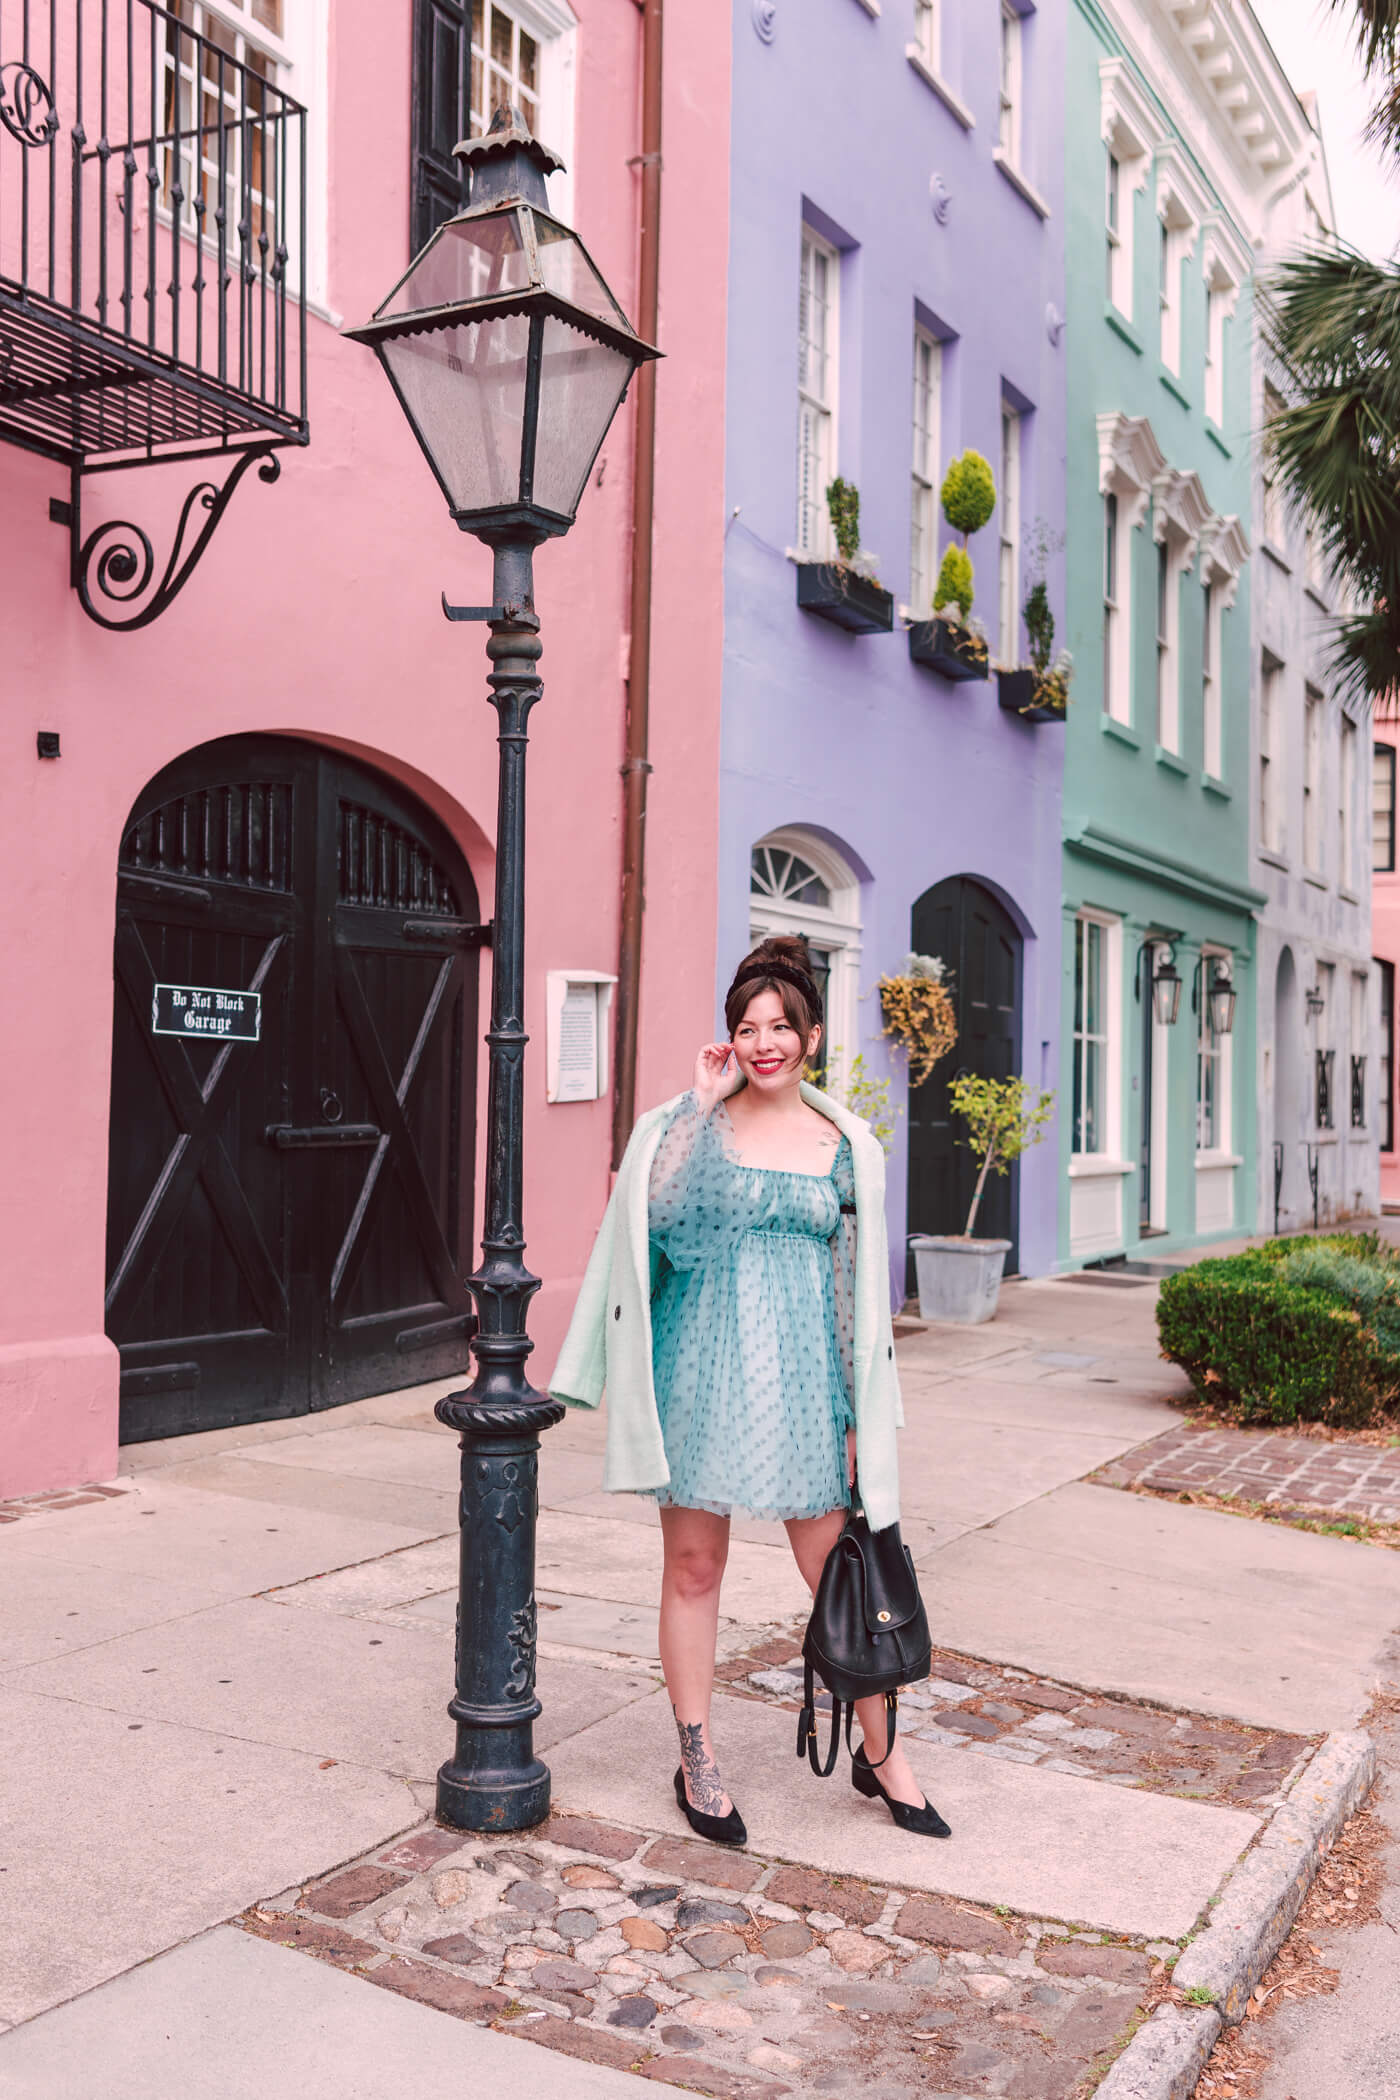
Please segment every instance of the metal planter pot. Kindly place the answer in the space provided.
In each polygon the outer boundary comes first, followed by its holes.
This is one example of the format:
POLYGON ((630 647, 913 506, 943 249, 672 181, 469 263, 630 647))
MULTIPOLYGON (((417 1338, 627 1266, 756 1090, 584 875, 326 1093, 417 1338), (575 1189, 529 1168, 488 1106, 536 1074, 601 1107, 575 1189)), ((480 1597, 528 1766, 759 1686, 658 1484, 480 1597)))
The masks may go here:
POLYGON ((908 630, 908 644, 911 661, 935 671, 951 682, 986 681, 989 671, 989 659, 986 643, 959 626, 942 619, 936 618, 913 623, 908 630))
POLYGON ((921 1317, 930 1321, 980 1325, 996 1315, 1004 1263, 1012 1242, 1005 1239, 981 1239, 952 1236, 911 1235, 909 1243, 914 1254, 921 1317))
POLYGON ((803 562, 797 565, 797 606, 853 633, 872 633, 893 631, 894 596, 872 579, 841 563, 803 562))

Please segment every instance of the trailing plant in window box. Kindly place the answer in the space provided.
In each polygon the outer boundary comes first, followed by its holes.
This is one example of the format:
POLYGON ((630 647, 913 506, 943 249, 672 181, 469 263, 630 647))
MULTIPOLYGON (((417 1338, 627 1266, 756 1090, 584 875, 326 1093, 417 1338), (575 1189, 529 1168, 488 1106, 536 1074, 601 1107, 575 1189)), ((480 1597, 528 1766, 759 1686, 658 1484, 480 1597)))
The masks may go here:
POLYGON ((1033 583, 1022 610, 1031 659, 1028 665, 998 672, 998 697, 1001 707, 1033 722, 1063 721, 1067 710, 1073 659, 1064 648, 1053 654, 1055 624, 1044 579, 1033 583))
POLYGON ((1205 1260, 1164 1281, 1158 1302, 1158 1329, 1163 1355, 1185 1370, 1201 1400, 1242 1422, 1288 1423, 1308 1419, 1344 1427, 1364 1426, 1400 1403, 1400 1261, 1373 1235, 1281 1239, 1234 1256, 1205 1260))
POLYGON ((894 624, 894 595, 882 588, 874 571, 875 557, 860 547, 859 493, 853 484, 838 476, 827 486, 826 499, 838 556, 835 562, 800 562, 797 571, 797 602, 800 607, 855 633, 890 632, 894 624))
POLYGON ((952 1048, 957 1036, 956 1016, 945 966, 941 959, 909 953, 899 971, 880 978, 878 984, 885 1034, 895 1039, 906 1052, 909 1062, 909 1084, 916 1087, 929 1077, 940 1059, 952 1048))

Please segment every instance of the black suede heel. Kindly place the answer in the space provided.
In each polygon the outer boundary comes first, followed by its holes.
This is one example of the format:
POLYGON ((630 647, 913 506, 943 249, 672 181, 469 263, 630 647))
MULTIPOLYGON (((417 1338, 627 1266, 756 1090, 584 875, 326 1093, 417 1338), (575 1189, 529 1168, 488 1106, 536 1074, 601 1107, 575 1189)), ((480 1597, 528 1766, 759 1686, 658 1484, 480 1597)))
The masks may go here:
POLYGON ((733 1847, 743 1847, 747 1841, 746 1827, 736 1807, 732 1806, 728 1814, 722 1818, 708 1815, 694 1808, 688 1800, 682 1770, 678 1768, 674 1776, 676 1799, 696 1835, 710 1842, 733 1847))
POLYGON ((897 1827, 908 1832, 943 1838, 951 1837, 950 1827, 927 1800, 918 1808, 891 1798, 881 1784, 862 1747, 854 1753, 852 1764, 852 1783, 858 1793, 870 1799, 878 1798, 884 1801, 897 1827))

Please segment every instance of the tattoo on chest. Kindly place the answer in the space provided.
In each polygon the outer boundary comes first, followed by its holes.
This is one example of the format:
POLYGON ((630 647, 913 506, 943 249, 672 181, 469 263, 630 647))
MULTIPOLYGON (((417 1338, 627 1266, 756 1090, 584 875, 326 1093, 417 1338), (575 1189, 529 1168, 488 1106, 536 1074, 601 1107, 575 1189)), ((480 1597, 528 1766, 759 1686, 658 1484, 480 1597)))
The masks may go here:
POLYGON ((677 1719, 682 1765, 687 1790, 692 1806, 702 1813, 717 1815, 722 1813, 724 1791, 716 1763, 704 1748, 702 1723, 682 1724, 677 1719))

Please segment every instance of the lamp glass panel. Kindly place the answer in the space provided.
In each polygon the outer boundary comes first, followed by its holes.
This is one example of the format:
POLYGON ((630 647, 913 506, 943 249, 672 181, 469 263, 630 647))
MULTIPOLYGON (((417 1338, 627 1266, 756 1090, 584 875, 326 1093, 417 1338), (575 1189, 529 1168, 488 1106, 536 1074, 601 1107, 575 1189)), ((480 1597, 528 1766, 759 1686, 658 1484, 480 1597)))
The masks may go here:
POLYGON ((530 318, 515 315, 385 340, 379 347, 421 442, 434 462, 455 510, 473 511, 518 501, 530 318))
POLYGON ((1173 1026, 1178 1018, 1182 980, 1174 970, 1159 969, 1153 980, 1154 1015, 1160 1025, 1173 1026))
POLYGON ((526 289, 531 281, 517 211, 511 209, 484 218, 451 220, 440 228, 415 260, 402 282, 378 310, 378 318, 424 311, 526 289))
POLYGON ((1211 1012, 1211 1020, 1214 1033, 1219 1036, 1229 1035, 1232 1031, 1236 1000, 1236 994, 1231 984, 1227 981, 1215 983, 1208 995, 1211 1012))
POLYGON ((572 518, 594 458, 616 412, 633 369, 633 359, 621 351, 596 341, 551 315, 543 320, 542 359, 533 500, 540 507, 572 518))
POLYGON ((541 280, 545 287, 584 312, 611 325, 624 327, 628 325, 615 299, 572 231, 556 222, 537 213, 534 218, 541 280))

